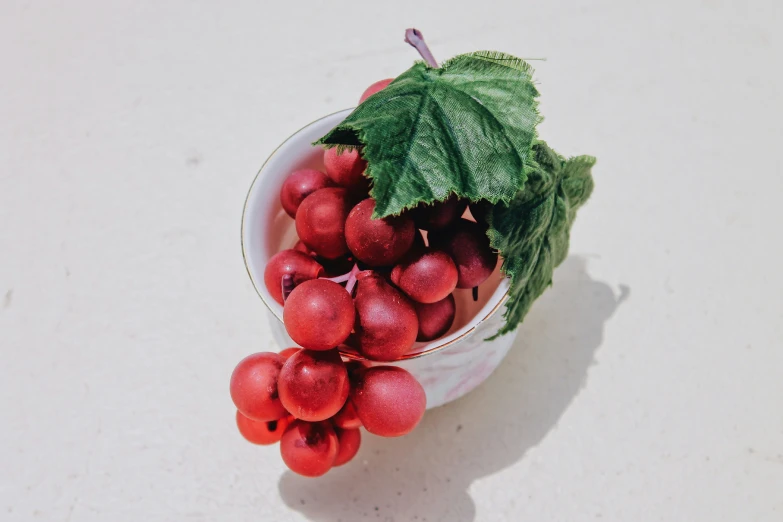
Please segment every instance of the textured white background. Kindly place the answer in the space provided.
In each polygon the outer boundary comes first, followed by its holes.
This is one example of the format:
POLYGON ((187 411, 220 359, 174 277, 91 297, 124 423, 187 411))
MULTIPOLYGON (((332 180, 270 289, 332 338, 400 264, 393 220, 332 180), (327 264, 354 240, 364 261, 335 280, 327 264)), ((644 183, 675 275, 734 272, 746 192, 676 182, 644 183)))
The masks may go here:
POLYGON ((530 2, 311 2, 27 2, 3 0, 0 7, 0 515, 1 521, 358 520, 405 521, 783 521, 783 284, 781 261, 781 58, 783 15, 780 1, 530 2), (416 56, 401 40, 405 26, 422 28, 438 58, 489 47, 534 59, 542 95, 542 135, 564 154, 596 154, 596 192, 573 229, 572 255, 557 272, 555 286, 535 305, 507 361, 490 380, 467 398, 428 414, 419 429, 406 439, 383 440, 368 436, 356 461, 318 481, 286 474, 276 449, 252 447, 237 436, 227 386, 232 366, 249 352, 273 348, 240 256, 239 227, 243 198, 257 168, 283 138, 317 117, 352 105, 370 82, 400 73, 416 56))

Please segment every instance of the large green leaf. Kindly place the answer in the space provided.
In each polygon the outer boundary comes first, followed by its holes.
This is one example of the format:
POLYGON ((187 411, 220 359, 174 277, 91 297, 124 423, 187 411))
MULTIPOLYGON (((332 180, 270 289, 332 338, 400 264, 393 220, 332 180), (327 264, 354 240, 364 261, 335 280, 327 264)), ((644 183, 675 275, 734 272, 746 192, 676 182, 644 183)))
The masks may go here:
POLYGON ((577 209, 588 199, 593 189, 592 167, 595 163, 595 157, 581 156, 565 160, 543 142, 535 142, 528 166, 527 180, 524 187, 509 204, 498 204, 489 209, 487 216, 491 246, 499 251, 503 259, 502 269, 511 279, 509 298, 506 304, 505 324, 497 335, 512 331, 521 323, 533 303, 551 283, 554 268, 567 257, 570 229, 575 218, 577 209))
POLYGON ((372 180, 371 196, 376 200, 375 215, 381 217, 399 213, 420 203, 445 200, 451 193, 473 200, 483 199, 492 202, 510 202, 525 183, 525 168, 539 118, 537 110, 537 91, 532 81, 530 65, 520 59, 497 52, 478 52, 455 57, 436 69, 419 61, 384 89, 367 99, 334 129, 316 143, 326 146, 363 147, 362 155, 368 162, 367 174, 372 180))
POLYGON ((486 216, 490 242, 503 258, 502 271, 512 279, 505 314, 506 323, 497 335, 512 331, 521 323, 534 301, 551 283, 554 268, 567 256, 570 229, 577 210, 588 198, 593 188, 591 169, 596 159, 584 156, 566 160, 536 138, 535 126, 540 120, 537 110, 537 91, 532 81, 530 67, 524 61, 502 53, 480 52, 455 57, 436 69, 420 62, 394 80, 389 86, 367 99, 340 124, 317 142, 327 147, 360 147, 368 165, 366 172, 372 181, 371 195, 376 199, 375 218, 393 215, 424 202, 443 201, 453 193, 474 203, 490 202, 486 216))

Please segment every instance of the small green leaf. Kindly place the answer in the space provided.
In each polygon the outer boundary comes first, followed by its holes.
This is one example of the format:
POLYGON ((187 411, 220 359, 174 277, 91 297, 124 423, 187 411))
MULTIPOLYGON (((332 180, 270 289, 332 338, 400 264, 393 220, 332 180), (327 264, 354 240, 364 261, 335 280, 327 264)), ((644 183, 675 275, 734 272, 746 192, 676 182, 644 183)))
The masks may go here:
POLYGON ((537 91, 532 81, 530 65, 520 59, 497 52, 478 52, 457 56, 435 69, 420 61, 398 77, 386 88, 367 99, 340 124, 317 142, 327 147, 363 147, 362 155, 368 162, 367 174, 372 180, 371 196, 376 200, 375 217, 383 217, 399 213, 420 203, 445 200, 451 193, 472 200, 484 199, 494 203, 511 201, 524 184, 528 155, 535 136, 535 126, 540 120, 537 110, 537 91))
POLYGON ((496 336, 512 331, 521 323, 533 303, 551 283, 554 269, 567 257, 570 231, 578 209, 589 197, 593 189, 592 167, 595 163, 595 157, 581 156, 565 160, 541 141, 534 144, 525 185, 511 203, 494 205, 486 216, 489 226, 488 234, 491 246, 499 251, 503 259, 502 271, 512 279, 505 314, 506 322, 496 336))

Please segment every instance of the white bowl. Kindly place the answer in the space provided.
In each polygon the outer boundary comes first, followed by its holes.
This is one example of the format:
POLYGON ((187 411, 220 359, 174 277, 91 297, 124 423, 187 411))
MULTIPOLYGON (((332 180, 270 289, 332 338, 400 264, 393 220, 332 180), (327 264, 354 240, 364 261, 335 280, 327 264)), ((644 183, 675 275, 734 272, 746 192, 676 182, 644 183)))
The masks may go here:
MULTIPOLYGON (((499 364, 513 342, 515 334, 508 334, 492 341, 484 341, 503 325, 501 308, 508 290, 508 281, 497 268, 492 276, 479 287, 479 301, 474 302, 470 290, 456 290, 457 313, 452 328, 442 338, 426 343, 416 343, 412 351, 401 360, 386 364, 401 366, 412 372, 422 384, 427 395, 427 408, 433 408, 459 398, 483 382, 499 364)), ((323 150, 311 145, 343 120, 353 109, 349 109, 320 118, 301 129, 281 144, 266 161, 255 178, 246 199, 242 221, 242 249, 248 273, 257 292, 266 306, 273 334, 278 345, 283 348, 295 345, 286 332, 282 320, 283 307, 272 298, 265 286, 263 275, 267 261, 276 253, 285 248, 291 248, 297 239, 293 220, 283 211, 279 198, 280 189, 286 178, 292 171, 303 168, 323 169, 323 150)), ((355 354, 345 354, 351 358, 356 358, 355 354)))

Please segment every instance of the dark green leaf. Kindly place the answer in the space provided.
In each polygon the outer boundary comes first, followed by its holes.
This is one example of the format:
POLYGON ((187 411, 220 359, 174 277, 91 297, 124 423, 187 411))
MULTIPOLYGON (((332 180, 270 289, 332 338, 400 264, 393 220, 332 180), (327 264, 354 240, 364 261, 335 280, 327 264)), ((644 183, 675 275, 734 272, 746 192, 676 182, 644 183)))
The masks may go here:
POLYGON ((524 184, 527 161, 539 119, 536 100, 538 93, 532 81, 530 66, 524 61, 502 53, 480 52, 455 57, 436 69, 419 62, 399 76, 387 87, 369 98, 352 112, 343 122, 316 143, 327 146, 363 146, 362 153, 368 164, 367 173, 372 180, 372 197, 376 200, 375 217, 397 214, 420 203, 445 200, 451 193, 473 200, 483 199, 492 202, 510 202, 524 184))
POLYGON ((588 199, 593 187, 591 169, 596 160, 586 156, 565 160, 542 142, 535 142, 535 127, 539 120, 536 100, 538 93, 532 82, 530 67, 524 61, 500 53, 483 52, 458 56, 435 69, 418 62, 383 90, 369 98, 340 124, 318 142, 327 147, 360 147, 368 165, 367 173, 372 180, 372 195, 376 200, 376 218, 397 214, 422 202, 442 201, 454 193, 473 202, 483 201, 491 204, 487 214, 489 242, 503 257, 502 271, 512 279, 505 314, 506 323, 497 335, 513 331, 523 319, 534 301, 551 283, 554 268, 567 256, 570 229, 577 210, 588 199))
POLYGON ((587 200, 593 189, 592 167, 595 163, 595 157, 581 156, 565 160, 543 142, 537 142, 533 146, 526 184, 510 204, 499 204, 492 207, 487 215, 489 226, 488 234, 492 247, 498 250, 503 258, 502 270, 512 279, 505 314, 506 322, 497 335, 513 331, 524 318, 533 303, 551 283, 554 268, 566 258, 568 252, 570 228, 575 218, 577 209, 587 200))

